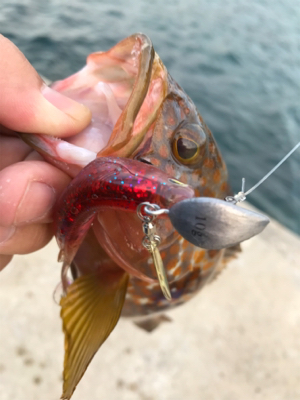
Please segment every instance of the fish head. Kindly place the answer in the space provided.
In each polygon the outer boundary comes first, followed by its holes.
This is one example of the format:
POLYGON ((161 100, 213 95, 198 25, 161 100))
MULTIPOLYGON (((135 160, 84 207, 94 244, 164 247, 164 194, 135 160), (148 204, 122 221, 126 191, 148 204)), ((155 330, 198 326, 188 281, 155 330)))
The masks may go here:
POLYGON ((161 60, 155 51, 149 38, 142 34, 135 34, 123 40, 106 52, 96 52, 87 57, 86 66, 78 72, 63 80, 55 82, 51 85, 53 89, 89 107, 92 113, 91 124, 80 133, 62 140, 43 135, 22 134, 22 138, 41 153, 49 161, 74 176, 85 166, 97 157, 116 156, 136 159, 165 171, 172 177, 190 185, 195 189, 198 196, 224 197, 227 193, 227 170, 213 137, 192 101, 172 78, 161 60))
POLYGON ((193 186, 199 196, 224 197, 228 192, 227 182, 228 176, 226 167, 212 134, 206 125, 193 102, 171 76, 155 51, 149 38, 141 34, 136 34, 125 39, 108 51, 91 54, 87 59, 87 65, 81 71, 66 79, 52 85, 53 88, 86 105, 91 109, 93 117, 90 126, 79 135, 71 139, 71 143, 78 144, 91 151, 97 152, 97 156, 116 156, 133 158, 162 169, 175 178, 193 186))

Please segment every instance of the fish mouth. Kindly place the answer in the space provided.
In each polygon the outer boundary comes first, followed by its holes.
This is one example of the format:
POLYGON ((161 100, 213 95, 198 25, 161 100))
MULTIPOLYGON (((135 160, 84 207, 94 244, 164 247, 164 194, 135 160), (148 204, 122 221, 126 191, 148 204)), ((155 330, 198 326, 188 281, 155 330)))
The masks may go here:
POLYGON ((92 111, 92 120, 88 127, 78 134, 62 140, 44 135, 38 135, 20 134, 24 140, 51 161, 55 160, 55 164, 62 163, 61 168, 66 170, 62 164, 77 166, 76 173, 68 167, 67 172, 72 175, 76 175, 80 169, 99 156, 108 156, 112 155, 130 158, 142 142, 149 129, 156 119, 167 92, 167 72, 163 64, 155 52, 149 38, 142 34, 135 34, 120 42, 108 51, 94 53, 88 56, 86 65, 82 70, 67 78, 51 85, 53 89, 87 106, 92 111))

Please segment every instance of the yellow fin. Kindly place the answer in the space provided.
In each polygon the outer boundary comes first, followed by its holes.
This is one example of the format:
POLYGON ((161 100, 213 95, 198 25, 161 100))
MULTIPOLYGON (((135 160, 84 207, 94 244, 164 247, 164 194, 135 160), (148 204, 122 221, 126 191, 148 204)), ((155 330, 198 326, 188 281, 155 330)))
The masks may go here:
POLYGON ((96 352, 106 339, 114 328, 120 316, 124 302, 128 281, 128 274, 120 269, 109 272, 106 270, 101 273, 95 273, 79 277, 68 287, 66 297, 61 298, 61 317, 63 321, 63 329, 65 336, 65 352, 63 382, 63 390, 62 399, 67 400, 71 397, 77 385, 96 352))

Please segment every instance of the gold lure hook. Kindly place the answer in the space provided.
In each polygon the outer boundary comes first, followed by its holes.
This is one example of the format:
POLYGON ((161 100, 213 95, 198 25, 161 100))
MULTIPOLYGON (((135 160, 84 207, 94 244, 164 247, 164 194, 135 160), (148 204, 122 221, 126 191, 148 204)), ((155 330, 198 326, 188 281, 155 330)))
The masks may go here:
POLYGON ((160 243, 160 236, 156 234, 156 228, 153 222, 156 216, 152 214, 146 215, 142 214, 142 207, 152 208, 155 210, 159 210, 159 206, 145 202, 138 205, 137 213, 139 217, 143 222, 143 231, 145 235, 142 242, 143 246, 151 253, 152 259, 155 267, 162 292, 166 299, 170 301, 172 298, 168 282, 166 273, 160 253, 158 247, 160 243))

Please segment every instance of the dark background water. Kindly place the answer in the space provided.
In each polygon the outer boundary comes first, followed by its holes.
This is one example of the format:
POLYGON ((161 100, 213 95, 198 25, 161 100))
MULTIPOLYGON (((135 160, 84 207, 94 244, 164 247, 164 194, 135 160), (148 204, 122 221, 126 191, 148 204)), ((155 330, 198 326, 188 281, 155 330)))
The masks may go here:
MULTIPOLYGON (((150 36, 158 53, 172 75, 191 97, 214 134, 229 168, 232 186, 236 192, 240 190, 241 178, 246 176, 246 188, 250 188, 280 160, 300 139, 300 0, 163 0, 128 0, 124 1, 72 0, 0 0, 0 32, 13 41, 24 53, 39 73, 53 80, 68 76, 82 67, 88 54, 95 51, 108 49, 121 39, 135 32, 142 32, 150 36)), ((259 188, 248 197, 249 201, 293 230, 300 233, 300 148, 294 155, 259 188)))

